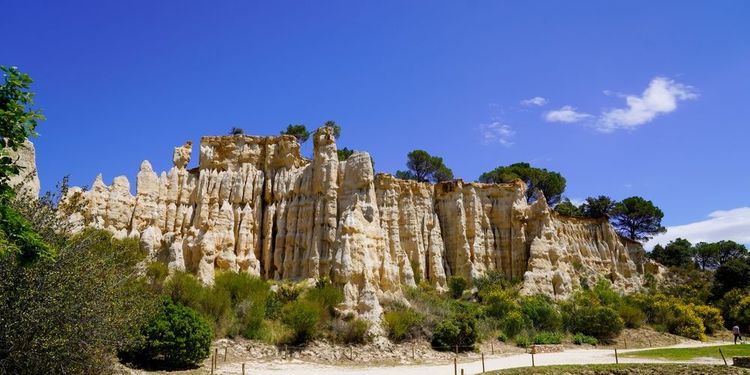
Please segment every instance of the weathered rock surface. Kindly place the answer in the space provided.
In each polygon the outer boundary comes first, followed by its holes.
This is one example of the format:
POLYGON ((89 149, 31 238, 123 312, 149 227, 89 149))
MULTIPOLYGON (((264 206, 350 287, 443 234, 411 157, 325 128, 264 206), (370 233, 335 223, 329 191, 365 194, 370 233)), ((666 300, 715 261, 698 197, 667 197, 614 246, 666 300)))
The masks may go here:
POLYGON ((368 153, 356 153, 343 162, 338 160, 334 136, 329 128, 320 128, 314 135, 314 152, 312 161, 301 157, 298 144, 293 136, 264 137, 240 135, 201 138, 199 168, 188 169, 192 143, 175 148, 172 169, 157 175, 148 161, 144 161, 137 176, 135 197, 126 178, 117 176, 109 187, 99 175, 89 191, 71 189, 72 194, 81 194, 87 208, 81 220, 87 225, 106 229, 121 237, 136 237, 153 258, 165 262, 171 270, 188 270, 210 284, 217 270, 245 272, 269 279, 301 280, 326 276, 344 290, 345 306, 372 320, 381 316, 380 299, 401 296, 401 286, 413 286, 422 281, 443 289, 449 276, 477 277, 490 270, 498 270, 510 277, 523 279, 524 291, 562 297, 569 295, 576 286, 605 277, 623 291, 640 288, 645 265, 641 246, 621 239, 605 220, 581 220, 562 217, 551 211, 542 197, 530 206, 525 197, 525 186, 521 181, 505 184, 466 183, 460 180, 432 184, 401 180, 386 174, 374 174, 368 153))
POLYGON ((31 141, 27 140, 15 151, 8 149, 9 155, 20 169, 20 174, 11 176, 9 184, 16 189, 19 194, 35 198, 39 197, 40 189, 40 182, 37 171, 36 165, 34 144, 31 141))

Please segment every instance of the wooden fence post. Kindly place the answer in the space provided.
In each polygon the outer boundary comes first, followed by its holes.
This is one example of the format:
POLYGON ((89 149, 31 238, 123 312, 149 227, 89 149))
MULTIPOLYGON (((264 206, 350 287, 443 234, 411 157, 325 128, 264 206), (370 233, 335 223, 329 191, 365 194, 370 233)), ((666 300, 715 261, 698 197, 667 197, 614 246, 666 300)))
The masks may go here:
POLYGON ((245 363, 242 363, 242 375, 245 375, 245 363))
POLYGON ((494 342, 491 342, 491 354, 494 355, 494 342))
POLYGON ((227 360, 227 347, 224 347, 224 362, 228 361, 227 360))
POLYGON ((721 349, 722 348, 719 348, 719 352, 720 352, 722 358, 725 365, 726 366, 728 366, 726 359, 721 349))
POLYGON ((614 349, 615 353, 616 364, 619 364, 619 360, 618 355, 617 348, 614 349))
POLYGON ((535 362, 534 353, 535 352, 531 351, 532 365, 532 367, 535 367, 535 362))
POLYGON ((481 353, 482 367, 482 373, 483 373, 487 372, 485 370, 485 366, 484 353, 481 353))
POLYGON ((457 375, 457 357, 454 357, 454 375, 457 375))

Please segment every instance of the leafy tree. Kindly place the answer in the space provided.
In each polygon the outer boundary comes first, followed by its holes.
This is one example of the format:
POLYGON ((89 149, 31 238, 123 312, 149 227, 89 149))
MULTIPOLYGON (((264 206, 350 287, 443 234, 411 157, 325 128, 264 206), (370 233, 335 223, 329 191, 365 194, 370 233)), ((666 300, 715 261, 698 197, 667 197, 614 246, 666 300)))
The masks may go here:
POLYGON ((693 253, 694 262, 703 270, 709 269, 713 269, 719 265, 719 248, 713 243, 700 242, 694 246, 693 253))
POLYGON ((722 296, 729 291, 733 289, 744 289, 750 286, 750 263, 748 260, 740 259, 733 259, 725 263, 717 268, 714 275, 714 296, 718 297, 722 296))
POLYGON ((664 215, 662 211, 650 201, 640 197, 635 196, 627 198, 616 204, 612 211, 611 218, 612 223, 619 233, 623 236, 635 241, 647 240, 659 233, 663 233, 667 230, 661 225, 661 221, 664 215))
POLYGON ((310 138, 310 133, 307 129, 304 124, 298 124, 294 125, 290 124, 285 130, 281 132, 281 134, 290 135, 294 136, 300 144, 304 143, 310 138))
POLYGON ((748 256, 748 251, 745 245, 739 244, 733 241, 729 240, 725 240, 714 243, 713 245, 717 247, 718 257, 718 263, 722 265, 731 260, 736 259, 744 259, 748 256))
POLYGON ((348 159, 354 152, 354 150, 345 147, 337 150, 338 158, 339 161, 344 161, 348 159))
POLYGON ((244 134, 244 130, 242 128, 238 127, 232 127, 230 130, 229 134, 232 135, 240 135, 244 134))
POLYGON ((475 343, 478 337, 475 317, 470 315, 457 315, 459 316, 444 320, 438 323, 434 330, 431 343, 434 349, 443 351, 457 349, 461 351, 472 350, 475 343))
POLYGON ((73 237, 69 237, 55 258, 44 258, 25 266, 19 266, 13 257, 0 257, 0 373, 17 374, 90 374, 113 373, 112 360, 118 350, 133 344, 141 325, 153 311, 152 296, 138 276, 137 265, 144 258, 137 241, 132 239, 118 240, 104 230, 87 229, 73 237))
POLYGON ((524 181, 527 185, 527 198, 530 202, 535 200, 535 195, 538 190, 542 192, 547 202, 550 206, 554 206, 560 201, 566 186, 566 180, 560 173, 545 169, 532 167, 529 163, 516 163, 506 166, 500 166, 491 171, 483 173, 479 178, 479 181, 485 183, 506 183, 518 179, 524 181))
POLYGON ((599 218, 608 217, 617 203, 610 197, 603 195, 596 197, 588 197, 584 203, 580 206, 583 216, 593 218, 599 218))
POLYGON ((686 267, 692 264, 692 256, 693 250, 692 245, 687 239, 678 238, 668 243, 665 247, 658 246, 654 248, 651 253, 651 257, 658 262, 667 266, 686 267))
POLYGON ((141 330, 142 338, 141 342, 123 351, 119 355, 125 361, 141 366, 154 364, 161 365, 168 369, 182 369, 198 365, 209 356, 213 335, 208 322, 195 311, 180 304, 175 304, 170 298, 163 298, 159 310, 141 330))
POLYGON ((571 202, 569 198, 565 198, 555 206, 555 211, 560 214, 564 216, 573 217, 583 217, 583 213, 582 213, 581 209, 571 202))
POLYGON ((336 123, 335 121, 330 120, 325 122, 323 126, 333 128, 333 134, 336 139, 340 138, 341 132, 341 126, 336 123))
POLYGON ((453 172, 444 163, 442 158, 434 156, 423 150, 414 150, 407 154, 408 159, 407 163, 408 171, 396 171, 396 177, 403 179, 410 179, 422 182, 426 182, 430 181, 437 182, 445 181, 453 179, 453 172))
POLYGON ((32 109, 34 93, 29 91, 32 80, 27 74, 21 72, 15 67, 0 66, 4 79, 0 89, 0 231, 4 235, 5 246, 0 247, 0 257, 9 253, 15 254, 22 263, 27 264, 39 258, 51 258, 54 254, 54 249, 44 242, 39 235, 34 231, 31 223, 10 204, 15 196, 14 188, 10 184, 10 178, 20 173, 20 168, 8 151, 16 151, 30 137, 37 135, 36 130, 37 122, 44 119, 39 110, 32 109))

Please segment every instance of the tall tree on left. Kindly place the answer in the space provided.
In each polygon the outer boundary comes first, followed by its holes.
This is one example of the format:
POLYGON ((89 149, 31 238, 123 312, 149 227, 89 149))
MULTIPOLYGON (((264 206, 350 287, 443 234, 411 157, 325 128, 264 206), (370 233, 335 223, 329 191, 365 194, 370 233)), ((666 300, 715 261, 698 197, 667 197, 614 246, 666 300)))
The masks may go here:
POLYGON ((53 256, 53 251, 32 228, 31 224, 15 209, 10 205, 15 196, 13 188, 10 184, 10 178, 19 174, 20 168, 9 151, 16 151, 30 137, 37 135, 36 130, 37 122, 44 119, 40 110, 32 109, 34 93, 29 90, 32 80, 26 73, 22 73, 15 67, 0 66, 3 76, 3 81, 0 87, 0 141, 0 257, 9 253, 15 253, 21 261, 25 263, 40 258, 53 256))

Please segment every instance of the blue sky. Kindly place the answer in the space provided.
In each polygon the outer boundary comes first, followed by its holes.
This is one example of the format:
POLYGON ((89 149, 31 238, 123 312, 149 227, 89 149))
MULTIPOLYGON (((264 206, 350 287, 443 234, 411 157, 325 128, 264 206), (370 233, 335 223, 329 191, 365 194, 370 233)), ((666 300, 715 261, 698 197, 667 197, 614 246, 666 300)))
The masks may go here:
POLYGON ((276 1, 270 2, 144 1, 2 1, 0 64, 13 65, 33 75, 37 104, 47 116, 35 141, 43 189, 53 189, 56 181, 69 174, 75 185, 89 185, 100 171, 108 183, 115 175, 134 177, 142 159, 149 159, 158 171, 171 167, 171 148, 204 135, 224 134, 234 125, 252 134, 276 134, 289 123, 303 123, 312 129, 332 118, 344 127, 340 145, 370 152, 379 171, 391 172, 404 167, 406 152, 419 147, 442 157, 457 176, 470 181, 496 166, 522 161, 561 172, 568 180, 567 196, 576 199, 605 193, 619 199, 638 194, 654 201, 666 213, 664 223, 688 238, 713 240, 717 235, 750 243, 750 150, 746 136, 750 114, 750 1, 516 1, 426 2, 416 1, 276 1))

